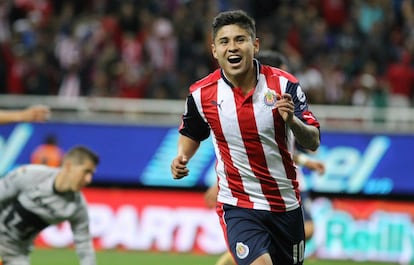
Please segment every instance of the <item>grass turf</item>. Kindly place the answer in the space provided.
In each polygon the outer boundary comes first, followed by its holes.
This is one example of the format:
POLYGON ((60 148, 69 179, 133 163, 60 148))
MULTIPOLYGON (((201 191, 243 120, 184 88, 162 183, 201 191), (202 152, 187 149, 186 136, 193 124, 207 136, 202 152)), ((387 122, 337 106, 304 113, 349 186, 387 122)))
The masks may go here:
MULTIPOLYGON (((159 265, 163 264, 176 265, 214 265, 218 257, 218 256, 199 255, 193 254, 151 252, 117 251, 97 251, 97 260, 99 265, 151 265, 159 265)), ((79 264, 77 257, 73 249, 35 249, 31 257, 32 261, 32 265, 70 265, 79 264)), ((383 263, 367 262, 320 260, 310 260, 305 262, 305 264, 314 265, 349 265, 353 264, 366 265, 395 265, 395 263, 383 263)))

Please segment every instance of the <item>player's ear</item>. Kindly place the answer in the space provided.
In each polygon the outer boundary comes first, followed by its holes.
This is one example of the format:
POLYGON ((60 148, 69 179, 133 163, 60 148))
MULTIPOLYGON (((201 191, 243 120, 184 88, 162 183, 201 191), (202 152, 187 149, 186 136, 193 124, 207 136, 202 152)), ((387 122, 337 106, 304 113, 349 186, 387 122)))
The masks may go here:
POLYGON ((211 44, 211 48, 213 57, 216 59, 217 59, 217 55, 216 48, 214 44, 215 43, 211 44))
POLYGON ((259 38, 256 38, 253 44, 254 46, 254 55, 257 55, 259 51, 260 45, 259 38))
POLYGON ((62 164, 62 170, 67 171, 69 171, 71 169, 72 165, 72 161, 69 159, 65 160, 64 160, 62 164))

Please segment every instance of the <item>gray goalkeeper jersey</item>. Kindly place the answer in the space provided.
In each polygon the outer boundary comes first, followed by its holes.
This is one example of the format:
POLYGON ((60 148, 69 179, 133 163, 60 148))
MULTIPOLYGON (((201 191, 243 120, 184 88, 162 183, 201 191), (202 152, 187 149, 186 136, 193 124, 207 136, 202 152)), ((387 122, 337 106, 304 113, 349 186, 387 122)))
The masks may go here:
POLYGON ((5 254, 14 255, 29 254, 35 238, 42 229, 52 224, 57 224, 67 220, 70 223, 74 238, 77 253, 80 259, 80 265, 96 265, 94 249, 89 231, 89 224, 86 201, 81 192, 69 192, 59 193, 54 188, 54 181, 59 169, 41 165, 27 165, 22 166, 11 172, 5 177, 0 179, 0 256, 5 254))

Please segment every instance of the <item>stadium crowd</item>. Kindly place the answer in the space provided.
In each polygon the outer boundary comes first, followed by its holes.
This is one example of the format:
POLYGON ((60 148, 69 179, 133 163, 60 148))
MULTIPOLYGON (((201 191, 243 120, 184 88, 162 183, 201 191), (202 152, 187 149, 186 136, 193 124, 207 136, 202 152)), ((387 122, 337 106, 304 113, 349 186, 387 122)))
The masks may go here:
POLYGON ((57 95, 63 97, 74 98, 81 96, 140 98, 160 98, 183 99, 187 95, 188 85, 217 67, 210 51, 210 32, 209 23, 217 12, 232 9, 243 9, 256 19, 261 48, 280 51, 288 57, 292 71, 299 79, 311 103, 318 104, 372 105, 380 107, 389 106, 414 106, 414 0, 283 0, 274 1, 262 0, 44 0, 0 0, 0 94, 57 95))

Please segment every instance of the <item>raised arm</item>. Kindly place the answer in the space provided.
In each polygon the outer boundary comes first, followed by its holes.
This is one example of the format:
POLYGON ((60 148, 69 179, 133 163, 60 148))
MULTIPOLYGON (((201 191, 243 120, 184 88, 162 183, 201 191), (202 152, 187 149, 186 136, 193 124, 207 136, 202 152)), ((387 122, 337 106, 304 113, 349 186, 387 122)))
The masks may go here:
MULTIPOLYGON (((297 141, 303 148, 308 149, 314 151, 319 147, 320 143, 320 132, 318 127, 314 126, 315 123, 319 125, 319 124, 313 116, 311 112, 306 111, 305 113, 301 113, 302 117, 307 120, 310 124, 306 123, 300 119, 295 115, 295 103, 292 97, 288 92, 282 95, 278 95, 278 99, 276 104, 279 112, 282 117, 286 123, 292 131, 297 141)), ((296 103, 297 105, 302 103, 296 103)))
POLYGON ((319 129, 311 125, 308 125, 303 122, 295 116, 293 116, 291 121, 288 124, 290 128, 293 132, 298 143, 305 148, 314 151, 319 147, 320 143, 319 129))

